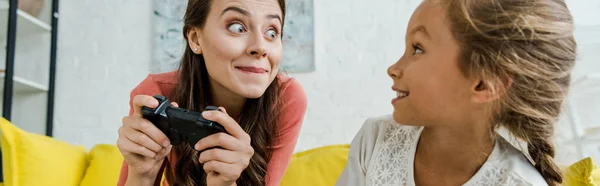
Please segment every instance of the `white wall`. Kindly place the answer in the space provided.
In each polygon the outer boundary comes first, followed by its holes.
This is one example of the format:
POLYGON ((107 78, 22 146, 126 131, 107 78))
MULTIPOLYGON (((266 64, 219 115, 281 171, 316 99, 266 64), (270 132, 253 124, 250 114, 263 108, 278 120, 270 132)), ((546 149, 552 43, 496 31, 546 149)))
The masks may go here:
MULTIPOLYGON (((557 151, 556 160, 562 163, 568 164, 581 159, 577 156, 575 145, 567 143, 573 135, 572 125, 572 121, 568 115, 571 111, 567 109, 572 105, 577 110, 576 117, 580 119, 581 127, 600 127, 600 87, 600 77, 592 81, 578 81, 585 76, 592 74, 600 75, 600 20, 596 19, 600 16, 600 12, 596 11, 600 8, 600 1, 594 0, 566 0, 574 18, 575 24, 575 35, 578 45, 578 60, 573 72, 573 81, 578 83, 573 84, 570 91, 570 98, 566 100, 565 109, 561 117, 557 126, 555 139, 557 151)), ((592 156, 596 161, 600 161, 600 145, 585 145, 584 156, 592 156)))
POLYGON ((121 118, 128 114, 129 108, 128 103, 130 90, 147 75, 151 51, 151 1, 147 0, 106 1, 90 0, 61 0, 60 5, 60 17, 56 87, 55 120, 54 134, 57 139, 65 140, 71 143, 84 145, 89 148, 98 143, 115 143, 118 135, 117 130, 121 123, 121 118))
MULTIPOLYGON (((381 0, 376 3, 361 1, 349 2, 342 0, 329 0, 327 1, 315 1, 316 55, 317 72, 304 74, 293 74, 301 83, 307 91, 309 103, 308 111, 297 150, 303 150, 328 144, 349 143, 367 117, 390 113, 392 109, 390 101, 395 94, 390 89, 392 83, 385 70, 402 55, 404 49, 403 45, 406 25, 414 9, 421 0, 381 0)), ((586 74, 600 72, 600 23, 597 19, 600 15, 596 10, 600 8, 600 1, 588 0, 572 0, 567 2, 575 17, 576 35, 579 46, 579 60, 574 70, 573 78, 577 79, 586 74)), ((600 111, 600 91, 595 91, 596 104, 589 102, 590 92, 582 94, 578 86, 574 91, 578 99, 586 95, 586 103, 578 105, 583 108, 585 121, 595 121, 596 126, 600 126, 600 117, 589 111, 600 111)), ((557 160, 562 163, 570 163, 576 160, 573 146, 557 144, 557 160)), ((570 122, 562 117, 558 130, 557 142, 563 142, 571 137, 570 122)), ((600 82, 594 85, 600 88, 600 82)))
POLYGON ((397 61, 404 51, 404 37, 407 24, 412 11, 420 1, 416 0, 399 1, 395 0, 380 0, 376 3, 367 1, 354 1, 350 3, 346 0, 331 0, 323 1, 315 0, 315 35, 316 71, 312 73, 300 74, 291 74, 298 79, 306 90, 309 101, 307 115, 296 150, 304 150, 318 146, 329 144, 349 143, 367 117, 389 113, 393 110, 390 103, 395 94, 391 89, 392 81, 387 75, 387 67, 397 61))
MULTIPOLYGON (((291 75, 300 81, 306 91, 309 100, 306 118, 296 150, 298 151, 329 144, 349 143, 367 117, 390 113, 393 109, 389 103, 394 94, 391 90, 391 81, 386 74, 386 69, 402 55, 404 48, 403 44, 406 25, 413 10, 420 1, 416 0, 379 0, 375 2, 339 0, 315 0, 315 10, 316 72, 291 75)), ((56 100, 56 138, 75 144, 82 144, 89 148, 98 143, 115 143, 117 135, 116 131, 121 123, 121 118, 128 113, 129 92, 148 72, 148 65, 151 59, 151 1, 145 0, 111 1, 83 0, 62 0, 56 100)), ((581 60, 576 69, 576 77, 586 73, 595 72, 600 73, 600 42, 594 42, 581 48, 581 60)), ((590 17, 600 17, 596 11, 600 6, 600 2, 592 0, 585 1, 577 0, 579 4, 571 4, 577 23, 592 28, 600 26, 600 22, 590 17)), ((600 30, 595 30, 591 35, 578 40, 590 42, 599 38, 600 30)))

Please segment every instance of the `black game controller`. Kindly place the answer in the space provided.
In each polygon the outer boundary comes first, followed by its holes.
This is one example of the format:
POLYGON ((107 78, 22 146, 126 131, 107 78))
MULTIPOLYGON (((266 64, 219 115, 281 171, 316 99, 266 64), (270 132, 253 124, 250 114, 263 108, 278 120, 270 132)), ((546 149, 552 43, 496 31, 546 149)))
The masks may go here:
MULTIPOLYGON (((222 132, 227 133, 227 132, 223 126, 216 122, 204 119, 200 113, 172 106, 169 100, 163 96, 159 95, 155 95, 154 98, 158 100, 159 105, 155 108, 142 107, 142 113, 143 117, 151 122, 165 134, 174 146, 179 144, 184 141, 188 143, 193 149, 196 143, 203 138, 216 133, 222 132)), ((205 110, 221 110, 214 106, 207 106, 205 110)))

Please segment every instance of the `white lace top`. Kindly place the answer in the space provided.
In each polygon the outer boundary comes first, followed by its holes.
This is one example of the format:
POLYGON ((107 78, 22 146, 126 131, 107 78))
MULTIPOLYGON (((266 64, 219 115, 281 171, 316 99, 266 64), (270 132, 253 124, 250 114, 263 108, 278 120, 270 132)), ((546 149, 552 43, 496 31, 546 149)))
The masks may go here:
MULTIPOLYGON (((390 115, 367 119, 352 141, 346 166, 338 180, 335 186, 414 186, 414 157, 418 141, 423 127, 409 126, 397 124, 390 115)), ((486 162, 470 180, 463 185, 468 186, 508 185, 513 186, 528 185, 535 186, 547 184, 543 178, 521 151, 517 149, 503 138, 499 138, 486 162)))

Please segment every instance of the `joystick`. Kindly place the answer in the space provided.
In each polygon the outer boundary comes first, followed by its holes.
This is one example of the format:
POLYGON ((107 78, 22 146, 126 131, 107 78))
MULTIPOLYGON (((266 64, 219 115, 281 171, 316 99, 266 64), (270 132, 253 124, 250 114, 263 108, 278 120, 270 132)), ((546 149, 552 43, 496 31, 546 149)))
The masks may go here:
MULTIPOLYGON (((172 145, 176 146, 185 141, 194 149, 194 145, 200 140, 210 135, 221 132, 228 133, 221 124, 203 118, 200 112, 191 111, 189 110, 172 106, 169 100, 165 97, 161 95, 155 95, 154 98, 158 100, 159 104, 156 108, 142 107, 142 113, 143 117, 151 122, 167 136, 172 145)), ((204 110, 216 110, 220 111, 220 109, 214 106, 207 106, 204 110)))

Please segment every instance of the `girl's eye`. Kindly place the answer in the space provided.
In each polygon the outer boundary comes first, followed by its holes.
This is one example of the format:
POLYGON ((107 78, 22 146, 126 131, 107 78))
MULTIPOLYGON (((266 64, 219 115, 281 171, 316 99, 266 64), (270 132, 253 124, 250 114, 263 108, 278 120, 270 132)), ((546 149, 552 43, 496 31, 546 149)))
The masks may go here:
POLYGON ((413 44, 413 48, 414 50, 413 55, 417 54, 421 54, 425 52, 421 49, 420 45, 416 44, 413 44))
POLYGON ((271 29, 267 31, 267 36, 273 39, 275 39, 277 36, 278 35, 276 31, 272 29, 271 29))
POLYGON ((229 31, 236 33, 241 33, 245 32, 245 29, 243 25, 239 23, 234 23, 230 25, 229 24, 228 30, 229 28, 229 31))

